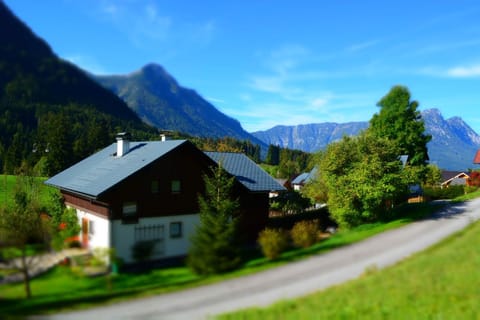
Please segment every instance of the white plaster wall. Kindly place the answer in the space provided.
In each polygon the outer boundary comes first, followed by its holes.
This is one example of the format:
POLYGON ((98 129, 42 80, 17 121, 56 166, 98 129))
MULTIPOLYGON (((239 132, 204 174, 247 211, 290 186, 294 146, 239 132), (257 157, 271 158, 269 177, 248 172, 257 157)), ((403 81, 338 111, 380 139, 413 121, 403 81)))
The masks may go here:
MULTIPOLYGON (((106 219, 92 214, 88 212, 84 211, 80 209, 76 209, 77 215, 79 222, 81 228, 82 226, 82 219, 85 218, 93 222, 93 234, 89 234, 89 241, 88 243, 89 249, 97 248, 98 247, 105 248, 110 247, 110 228, 109 226, 110 222, 106 219)), ((82 237, 82 231, 80 231, 80 237, 82 237)))
POLYGON ((112 221, 112 247, 114 247, 116 255, 121 258, 127 263, 131 262, 135 262, 132 256, 132 247, 135 243, 135 227, 158 225, 164 225, 164 250, 163 254, 158 254, 151 257, 154 259, 159 259, 183 255, 187 254, 190 243, 190 239, 195 230, 196 226, 199 222, 199 214, 190 214, 188 215, 183 215, 148 218, 140 218, 137 224, 122 224, 122 220, 116 220, 112 221), (179 238, 170 238, 170 222, 182 222, 182 236, 179 238))

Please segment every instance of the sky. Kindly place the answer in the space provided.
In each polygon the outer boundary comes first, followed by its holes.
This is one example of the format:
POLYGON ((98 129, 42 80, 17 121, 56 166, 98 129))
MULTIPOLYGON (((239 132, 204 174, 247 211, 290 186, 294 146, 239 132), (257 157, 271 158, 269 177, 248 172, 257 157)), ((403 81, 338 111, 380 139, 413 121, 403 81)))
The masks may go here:
POLYGON ((48 42, 57 55, 94 74, 108 75, 132 73, 148 63, 160 63, 182 86, 193 89, 224 113, 238 120, 247 131, 265 130, 277 125, 292 125, 328 122, 368 121, 379 109, 377 103, 394 85, 404 85, 410 90, 412 100, 420 102, 419 110, 438 108, 446 119, 457 115, 480 134, 480 2, 475 0, 404 0, 400 1, 342 0, 231 0, 227 1, 167 0, 4 0, 11 10, 39 36, 48 42))

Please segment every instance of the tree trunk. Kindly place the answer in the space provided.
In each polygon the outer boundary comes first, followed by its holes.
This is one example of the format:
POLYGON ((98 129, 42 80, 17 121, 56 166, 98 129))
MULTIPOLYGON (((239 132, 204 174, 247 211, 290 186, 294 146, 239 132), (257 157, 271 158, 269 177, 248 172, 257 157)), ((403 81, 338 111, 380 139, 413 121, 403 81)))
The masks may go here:
POLYGON ((31 298, 32 294, 31 295, 30 281, 30 277, 28 267, 26 260, 26 250, 23 250, 22 255, 22 271, 24 278, 24 283, 26 296, 28 299, 31 298))

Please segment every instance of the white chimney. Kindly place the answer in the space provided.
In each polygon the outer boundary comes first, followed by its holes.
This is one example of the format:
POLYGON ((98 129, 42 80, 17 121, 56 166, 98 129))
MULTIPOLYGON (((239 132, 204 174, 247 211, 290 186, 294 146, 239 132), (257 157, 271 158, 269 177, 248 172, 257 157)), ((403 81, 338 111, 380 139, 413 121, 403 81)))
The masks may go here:
POLYGON ((120 133, 118 133, 116 137, 117 143, 117 151, 116 155, 117 157, 121 157, 125 155, 125 154, 129 152, 129 142, 130 136, 128 133, 124 132, 120 133))
POLYGON ((161 141, 163 142, 167 140, 167 136, 165 134, 161 134, 160 137, 161 137, 161 141))

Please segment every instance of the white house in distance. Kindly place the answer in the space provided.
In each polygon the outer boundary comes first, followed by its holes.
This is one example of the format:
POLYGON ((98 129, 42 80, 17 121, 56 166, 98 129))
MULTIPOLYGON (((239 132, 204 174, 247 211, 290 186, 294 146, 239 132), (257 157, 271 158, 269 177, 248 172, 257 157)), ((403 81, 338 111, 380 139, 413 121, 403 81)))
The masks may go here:
POLYGON ((80 236, 83 247, 91 249, 97 247, 114 248, 116 255, 128 263, 135 262, 132 248, 137 242, 148 241, 154 243, 153 260, 182 256, 188 252, 189 240, 199 221, 198 195, 204 192, 204 175, 211 173, 211 168, 220 164, 230 174, 235 177, 234 196, 239 199, 241 215, 240 222, 241 231, 246 241, 256 240, 258 234, 265 226, 268 216, 268 193, 285 189, 244 154, 234 153, 203 152, 186 140, 176 140, 131 142, 128 135, 123 133, 117 136, 117 142, 92 155, 44 182, 60 189, 67 206, 75 208, 82 227, 80 236))

